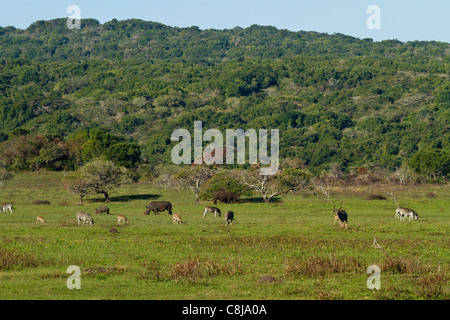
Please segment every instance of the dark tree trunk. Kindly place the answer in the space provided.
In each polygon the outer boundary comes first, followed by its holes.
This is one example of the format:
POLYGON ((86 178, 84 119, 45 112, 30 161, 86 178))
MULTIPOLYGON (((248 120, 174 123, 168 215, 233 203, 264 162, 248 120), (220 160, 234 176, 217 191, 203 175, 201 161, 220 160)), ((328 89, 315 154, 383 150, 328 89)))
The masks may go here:
POLYGON ((110 199, 108 193, 109 192, 103 191, 103 193, 105 197, 105 202, 110 202, 110 199))

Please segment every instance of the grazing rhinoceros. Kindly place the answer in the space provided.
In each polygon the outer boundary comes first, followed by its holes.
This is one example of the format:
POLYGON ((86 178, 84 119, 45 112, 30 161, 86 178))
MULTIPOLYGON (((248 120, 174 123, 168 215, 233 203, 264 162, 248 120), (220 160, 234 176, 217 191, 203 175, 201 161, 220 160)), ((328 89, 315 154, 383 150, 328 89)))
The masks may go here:
POLYGON ((217 204, 217 201, 220 200, 220 201, 229 204, 227 203, 232 203, 234 204, 238 202, 238 201, 237 197, 235 193, 231 191, 215 191, 217 192, 213 192, 213 200, 214 204, 217 204))
POLYGON ((151 211, 153 211, 155 215, 166 210, 167 210, 170 215, 172 215, 172 204, 168 201, 151 201, 146 207, 146 209, 144 213, 145 215, 149 215, 151 211))
POLYGON ((105 212, 108 214, 110 213, 109 208, 110 207, 99 207, 95 209, 95 213, 97 214, 101 214, 105 212))

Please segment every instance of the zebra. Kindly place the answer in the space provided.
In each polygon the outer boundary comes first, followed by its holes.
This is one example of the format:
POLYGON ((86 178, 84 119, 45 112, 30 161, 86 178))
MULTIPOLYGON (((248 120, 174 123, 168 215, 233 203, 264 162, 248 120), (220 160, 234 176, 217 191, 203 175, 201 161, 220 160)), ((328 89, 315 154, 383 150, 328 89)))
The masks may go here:
POLYGON ((7 212, 8 209, 12 215, 13 204, 6 204, 4 205, 3 205, 0 212, 8 213, 7 212))
POLYGON ((397 209, 396 207, 396 217, 398 216, 401 221, 404 221, 406 216, 409 216, 409 221, 411 221, 411 219, 418 220, 418 214, 413 210, 406 208, 402 207, 398 207, 397 209))
POLYGON ((395 195, 393 195, 394 201, 396 204, 397 205, 395 213, 395 218, 399 218, 400 221, 404 221, 405 217, 405 216, 409 216, 409 222, 411 219, 418 220, 418 215, 415 211, 408 208, 402 207, 400 207, 400 206, 396 200, 395 195))
POLYGON ((86 222, 86 221, 91 225, 95 224, 94 223, 94 221, 92 217, 88 213, 84 212, 78 212, 77 215, 78 227, 80 224, 82 220, 84 225, 86 222))
POLYGON ((216 218, 218 214, 219 217, 221 217, 221 213, 220 209, 216 208, 218 207, 212 207, 208 206, 204 208, 204 212, 203 217, 206 217, 206 215, 209 211, 209 213, 214 213, 216 218))

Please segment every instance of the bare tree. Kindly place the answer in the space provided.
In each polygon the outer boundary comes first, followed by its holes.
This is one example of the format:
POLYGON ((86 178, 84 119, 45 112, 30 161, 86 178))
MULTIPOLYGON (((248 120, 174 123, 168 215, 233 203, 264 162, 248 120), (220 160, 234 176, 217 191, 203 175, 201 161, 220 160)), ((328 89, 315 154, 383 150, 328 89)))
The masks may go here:
POLYGON ((70 194, 77 194, 79 198, 79 204, 83 206, 83 198, 88 194, 91 187, 91 183, 90 179, 83 175, 78 172, 74 172, 64 176, 63 181, 64 187, 65 185, 66 191, 70 194))
POLYGON ((413 169, 412 169, 407 165, 403 164, 402 166, 395 171, 393 175, 399 180, 399 184, 402 185, 406 185, 410 183, 414 184, 415 180, 417 179, 417 175, 415 173, 413 169))
POLYGON ((280 172, 275 175, 261 175, 258 167, 246 171, 242 172, 241 176, 242 182, 246 185, 252 190, 262 195, 262 197, 265 203, 268 203, 276 196, 289 191, 281 182, 279 178, 280 172))
POLYGON ((176 176, 179 180, 182 186, 188 187, 195 192, 196 200, 196 205, 200 204, 199 203, 199 195, 201 190, 201 186, 210 178, 213 176, 214 172, 209 168, 205 166, 193 166, 186 169, 182 169, 178 172, 176 176))
POLYGON ((182 186, 177 175, 179 168, 174 166, 163 166, 155 168, 156 172, 157 178, 153 180, 152 184, 156 187, 164 189, 171 189, 173 190, 182 188, 182 186))
POLYGON ((331 193, 331 188, 339 183, 342 178, 342 173, 340 169, 335 165, 327 171, 324 170, 319 176, 311 180, 311 185, 309 191, 315 195, 316 197, 321 198, 317 193, 321 193, 325 196, 327 201, 329 201, 331 193))
POLYGON ((262 195, 262 197, 265 203, 269 203, 276 196, 290 192, 290 191, 294 193, 300 190, 306 189, 311 175, 301 169, 295 168, 287 168, 278 171, 278 173, 274 175, 261 175, 260 172, 259 167, 255 167, 242 173, 241 178, 244 184, 248 186, 252 190, 262 195))
POLYGON ((264 202, 269 203, 273 197, 277 196, 280 192, 274 182, 274 177, 265 175, 263 176, 259 175, 259 169, 257 174, 254 175, 246 174, 243 175, 243 182, 254 191, 261 194, 263 198, 264 202))
POLYGON ((319 182, 315 180, 313 180, 311 184, 312 184, 312 186, 309 190, 317 197, 320 198, 315 191, 316 190, 320 191, 320 193, 324 194, 328 202, 330 199, 331 192, 331 188, 330 187, 326 185, 322 185, 321 182, 319 182))
POLYGON ((173 173, 163 172, 165 173, 161 173, 153 182, 153 186, 164 189, 177 189, 181 186, 180 185, 173 173))

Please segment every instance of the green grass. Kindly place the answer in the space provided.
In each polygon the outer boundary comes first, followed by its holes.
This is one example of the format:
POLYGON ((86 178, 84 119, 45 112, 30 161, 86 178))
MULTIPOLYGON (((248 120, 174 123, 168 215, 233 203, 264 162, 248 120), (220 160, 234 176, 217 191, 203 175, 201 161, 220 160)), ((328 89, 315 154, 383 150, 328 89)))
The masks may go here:
POLYGON ((61 173, 28 173, 17 175, 0 190, 0 203, 14 202, 14 214, 0 214, 0 299, 448 299, 450 202, 448 186, 388 187, 394 190, 401 205, 416 209, 420 221, 402 222, 394 218, 393 201, 365 201, 367 194, 386 192, 386 187, 341 187, 333 190, 332 198, 344 202, 344 209, 349 213, 349 231, 340 230, 334 223, 333 204, 305 194, 283 196, 274 204, 244 202, 236 205, 218 204, 222 211, 234 210, 236 221, 227 227, 223 218, 202 217, 202 207, 212 202, 204 202, 196 207, 193 193, 156 189, 145 182, 124 187, 111 194, 110 215, 94 215, 94 208, 105 204, 101 196, 88 196, 82 208, 77 204, 77 196, 67 194, 61 185, 61 173), (183 225, 174 224, 167 213, 145 216, 143 212, 147 203, 157 199, 171 201, 175 212, 181 214, 183 225), (381 290, 373 291, 366 288, 367 269, 371 264, 381 267, 381 290), (69 290, 66 286, 68 265, 78 265, 81 270, 81 290, 69 290), (95 221, 94 226, 77 227, 75 215, 82 210, 91 213, 95 221), (131 226, 116 226, 117 214, 127 215, 131 226), (388 259, 381 250, 372 247, 374 231, 379 243, 392 259, 388 259), (266 274, 278 278, 278 282, 258 283, 259 279, 266 274), (42 199, 49 200, 51 205, 36 206, 31 202, 42 199), (35 224, 38 214, 46 218, 47 225, 35 224), (111 227, 118 228, 118 234, 108 232, 111 227))

